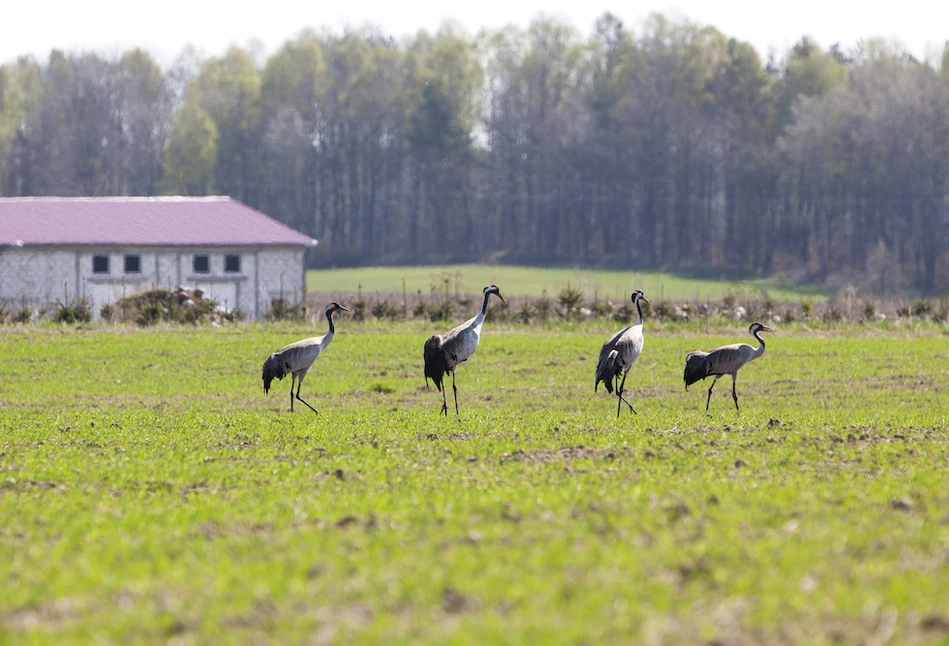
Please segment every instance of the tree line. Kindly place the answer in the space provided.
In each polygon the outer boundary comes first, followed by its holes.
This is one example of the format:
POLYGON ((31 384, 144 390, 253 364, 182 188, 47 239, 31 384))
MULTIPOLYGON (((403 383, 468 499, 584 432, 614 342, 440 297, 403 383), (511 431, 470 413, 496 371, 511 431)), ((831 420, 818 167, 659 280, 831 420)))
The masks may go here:
POLYGON ((763 60, 753 47, 708 27, 655 15, 635 32, 605 13, 588 36, 559 21, 540 17, 526 29, 512 27, 469 35, 449 25, 401 42, 369 29, 338 34, 305 31, 263 61, 240 47, 204 60, 188 49, 166 70, 141 49, 117 57, 53 51, 45 63, 26 57, 0 67, 0 195, 230 195, 322 241, 312 260, 322 265, 487 259, 655 267, 679 270, 787 271, 804 278, 857 280, 885 291, 907 284, 930 294, 949 289, 949 49, 939 62, 919 61, 893 46, 871 41, 847 52, 802 38, 783 58, 763 60))

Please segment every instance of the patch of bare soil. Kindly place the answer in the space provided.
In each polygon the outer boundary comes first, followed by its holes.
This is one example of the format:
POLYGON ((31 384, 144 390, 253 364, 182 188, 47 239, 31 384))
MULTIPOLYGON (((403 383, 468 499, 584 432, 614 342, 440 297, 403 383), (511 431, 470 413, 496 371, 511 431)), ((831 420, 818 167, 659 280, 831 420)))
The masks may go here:
POLYGON ((631 457, 632 453, 628 448, 616 449, 596 448, 580 445, 528 452, 520 448, 511 453, 502 455, 499 459, 501 463, 510 462, 543 463, 558 460, 570 460, 585 459, 589 460, 600 459, 612 460, 621 457, 631 457))
POLYGON ((331 471, 324 471, 316 476, 315 480, 318 484, 328 480, 333 481, 337 480, 342 481, 363 480, 364 478, 363 472, 358 470, 345 470, 341 468, 338 468, 331 471))
POLYGON ((344 516, 335 521, 334 526, 339 529, 344 529, 352 527, 359 527, 367 529, 375 529, 378 525, 378 521, 375 514, 369 514, 366 518, 361 518, 357 516, 351 515, 344 516))
POLYGON ((315 616, 319 624, 310 641, 314 646, 322 646, 339 642, 337 633, 342 629, 348 628, 357 630, 368 626, 372 621, 374 614, 372 609, 367 603, 354 603, 346 606, 322 607, 316 610, 315 616))
POLYGON ((464 594, 449 585, 443 590, 441 603, 442 609, 446 613, 451 615, 476 610, 479 605, 477 601, 471 597, 464 594))
POLYGON ((47 480, 38 480, 28 479, 18 480, 14 478, 8 478, 0 483, 0 492, 13 490, 20 491, 30 490, 49 491, 55 491, 59 492, 68 490, 66 486, 62 484, 47 480))
POLYGON ((220 524, 213 521, 209 521, 199 525, 197 529, 197 533, 207 539, 212 540, 221 537, 235 537, 256 535, 257 536, 270 536, 273 532, 273 526, 268 523, 256 523, 250 524, 241 522, 226 526, 220 524))
MULTIPOLYGON (((643 629, 643 644, 698 643, 743 646, 759 644, 790 645, 802 643, 874 644, 897 643, 941 643, 949 637, 949 620, 944 614, 907 612, 902 615, 889 606, 874 612, 851 616, 835 615, 827 613, 812 617, 789 617, 775 629, 749 628, 747 618, 753 604, 743 598, 732 598, 712 603, 697 603, 687 616, 658 616, 648 620, 643 629), (715 637, 709 642, 706 632, 711 624, 715 637)), ((689 568, 688 575, 692 576, 702 568, 689 568)), ((808 578, 807 583, 814 585, 808 578)))
POLYGON ((61 627, 70 622, 78 620, 83 613, 74 601, 68 598, 62 598, 35 605, 27 606, 0 611, 0 626, 17 631, 28 631, 42 628, 47 629, 53 629, 61 627))
POLYGON ((182 497, 186 502, 189 496, 200 495, 215 495, 219 493, 219 487, 200 483, 193 483, 181 488, 181 493, 182 497))
POLYGON ((424 439, 432 441, 438 441, 442 439, 455 442, 465 442, 469 440, 471 436, 466 432, 455 432, 441 435, 441 436, 435 433, 429 433, 424 435, 420 434, 416 436, 419 440, 424 439))
POLYGON ((278 611, 276 606, 270 601, 263 600, 257 601, 249 612, 227 618, 224 622, 230 627, 240 629, 253 629, 263 627, 274 621, 278 618, 278 611))
POLYGON ((217 447, 238 450, 245 450, 251 448, 257 448, 259 444, 258 440, 243 434, 240 434, 226 440, 222 440, 217 443, 217 447))
POLYGON ((906 443, 921 442, 944 443, 949 442, 949 438, 946 434, 945 429, 939 427, 931 428, 890 428, 856 425, 848 425, 841 429, 846 435, 836 433, 804 438, 805 442, 811 442, 816 445, 822 442, 854 444, 866 443, 870 444, 887 443, 906 443))

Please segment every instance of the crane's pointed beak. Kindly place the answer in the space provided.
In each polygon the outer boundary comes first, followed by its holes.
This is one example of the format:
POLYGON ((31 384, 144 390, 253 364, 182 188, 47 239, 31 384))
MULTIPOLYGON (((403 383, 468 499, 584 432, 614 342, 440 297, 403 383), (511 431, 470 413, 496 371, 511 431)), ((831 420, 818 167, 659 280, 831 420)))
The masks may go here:
POLYGON ((338 309, 346 312, 350 312, 351 311, 347 308, 339 304, 338 309))
POLYGON ((646 303, 651 305, 650 301, 644 296, 640 296, 640 300, 646 303))
POLYGON ((505 299, 503 297, 499 291, 495 292, 498 297, 502 302, 506 303, 505 299))
POLYGON ((775 330, 769 327, 761 325, 761 331, 763 331, 773 333, 775 332, 775 330))

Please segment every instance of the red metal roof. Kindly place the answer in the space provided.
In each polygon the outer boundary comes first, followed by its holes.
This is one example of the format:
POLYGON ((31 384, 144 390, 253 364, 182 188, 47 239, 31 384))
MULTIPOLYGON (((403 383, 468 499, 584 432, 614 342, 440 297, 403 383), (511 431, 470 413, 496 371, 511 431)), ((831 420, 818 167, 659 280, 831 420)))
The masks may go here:
POLYGON ((0 198, 0 246, 21 245, 223 246, 306 245, 315 244, 314 240, 229 197, 128 197, 84 198, 32 197, 28 198, 0 198))

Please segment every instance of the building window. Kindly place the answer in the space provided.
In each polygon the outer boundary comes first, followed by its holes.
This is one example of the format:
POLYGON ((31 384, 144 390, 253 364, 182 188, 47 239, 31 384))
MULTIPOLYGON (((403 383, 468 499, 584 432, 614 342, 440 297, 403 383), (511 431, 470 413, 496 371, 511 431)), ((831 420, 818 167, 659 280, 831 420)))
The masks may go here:
POLYGON ((137 254, 126 254, 124 257, 124 270, 126 274, 137 274, 141 273, 141 257, 137 254))
POLYGON ((209 256, 206 254, 195 254, 193 257, 193 273, 206 274, 210 272, 210 265, 209 256))
POLYGON ((236 254, 225 255, 225 272, 230 273, 239 273, 241 270, 241 260, 240 255, 236 254))
POLYGON ((104 254, 100 255, 93 255, 92 260, 92 268, 93 274, 110 274, 110 269, 109 256, 104 254))

